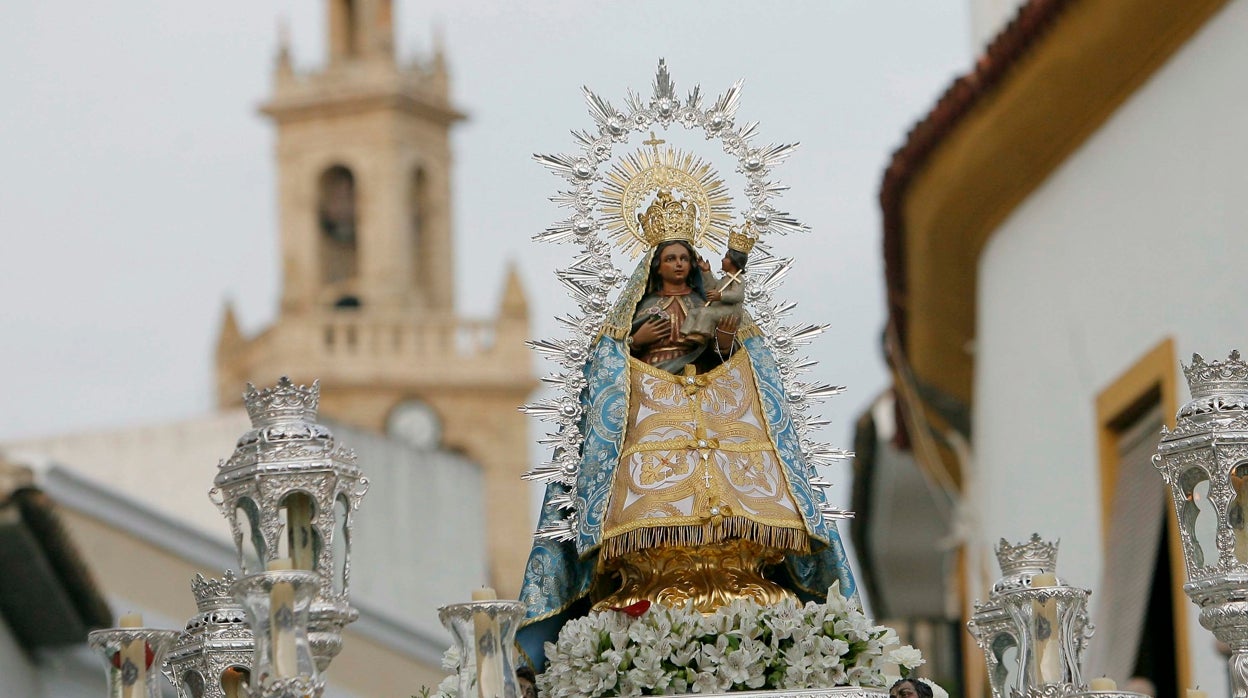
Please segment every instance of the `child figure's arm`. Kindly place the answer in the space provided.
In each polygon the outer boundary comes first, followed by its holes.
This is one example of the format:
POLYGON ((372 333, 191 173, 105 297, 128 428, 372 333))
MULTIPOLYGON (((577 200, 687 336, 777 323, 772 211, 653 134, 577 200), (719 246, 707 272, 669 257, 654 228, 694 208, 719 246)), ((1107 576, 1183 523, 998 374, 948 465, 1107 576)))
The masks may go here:
POLYGON ((720 289, 721 298, 720 302, 733 305, 739 304, 744 301, 744 285, 745 281, 744 274, 739 274, 735 277, 726 277, 724 283, 720 289))

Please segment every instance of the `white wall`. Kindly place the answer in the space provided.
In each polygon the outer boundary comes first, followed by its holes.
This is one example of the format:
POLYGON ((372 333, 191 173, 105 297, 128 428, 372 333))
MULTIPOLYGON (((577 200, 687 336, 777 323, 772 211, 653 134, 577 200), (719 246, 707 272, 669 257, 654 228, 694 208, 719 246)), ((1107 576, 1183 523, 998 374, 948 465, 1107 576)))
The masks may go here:
MULTIPOLYGON (((984 516, 986 536, 1021 540, 1033 531, 1061 540, 1060 570, 1075 583, 1094 587, 1101 576, 1095 396, 1167 335, 1175 338, 1178 358, 1186 361, 1195 350, 1210 358, 1224 358, 1231 348, 1248 349, 1248 83, 1241 78, 1248 56, 1248 4, 1230 3, 1144 86, 998 229, 980 259, 974 429, 976 454, 990 496, 984 516)), ((1195 678, 1214 694, 1225 693, 1224 667, 1209 654, 1195 669, 1195 678)), ((1212 636, 1192 623, 1192 644, 1207 648, 1212 636)), ((1180 376, 1179 404, 1188 397, 1180 376)))
POLYGON ((160 513, 191 526, 204 534, 222 541, 231 541, 228 524, 209 497, 219 460, 229 458, 237 441, 251 426, 246 411, 237 407, 190 420, 94 432, 71 434, 0 444, 0 449, 14 460, 37 467, 44 464, 60 463, 100 484, 133 497, 160 513))
MULTIPOLYGON (((483 475, 478 465, 463 457, 447 451, 419 451, 394 440, 333 422, 328 423, 338 442, 355 450, 370 487, 355 518, 352 540, 352 600, 395 614, 424 631, 440 637, 446 635, 436 616, 438 606, 470 599, 472 590, 488 582, 483 475)), ((528 496, 523 483, 517 482, 517 497, 528 496)))
POLYGON ((18 644, 4 618, 0 615, 0 689, 0 698, 25 698, 42 695, 36 668, 18 644))

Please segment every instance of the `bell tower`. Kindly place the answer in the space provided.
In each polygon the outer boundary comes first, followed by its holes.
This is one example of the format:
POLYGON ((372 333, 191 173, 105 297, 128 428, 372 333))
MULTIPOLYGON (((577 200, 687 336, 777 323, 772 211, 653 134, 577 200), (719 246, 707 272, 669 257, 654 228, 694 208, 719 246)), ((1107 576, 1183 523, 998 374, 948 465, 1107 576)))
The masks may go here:
POLYGON ((450 103, 447 65, 440 45, 424 59, 401 63, 395 53, 392 0, 326 0, 328 61, 317 70, 297 71, 283 36, 274 70, 272 94, 260 109, 275 124, 282 282, 278 319, 255 337, 244 337, 227 306, 216 350, 218 402, 223 405, 238 405, 245 382, 268 385, 284 374, 303 382, 320 379, 322 413, 330 418, 404 439, 418 448, 453 448, 466 454, 484 468, 492 581, 501 592, 517 591, 533 529, 519 477, 527 468, 527 423, 517 409, 536 386, 529 352, 527 303, 515 269, 507 270, 497 316, 489 319, 466 319, 455 313, 449 129, 465 116, 450 103))

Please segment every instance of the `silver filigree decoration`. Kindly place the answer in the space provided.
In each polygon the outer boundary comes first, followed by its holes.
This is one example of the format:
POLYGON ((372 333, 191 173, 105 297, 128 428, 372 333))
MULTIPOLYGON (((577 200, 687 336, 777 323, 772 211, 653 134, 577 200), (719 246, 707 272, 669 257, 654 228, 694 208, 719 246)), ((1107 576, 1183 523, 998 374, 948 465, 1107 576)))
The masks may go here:
POLYGON ((1163 431, 1153 463, 1167 483, 1178 521, 1188 581, 1183 590, 1200 610, 1200 623, 1232 650, 1228 660, 1231 694, 1235 698, 1248 698, 1248 607, 1243 602, 1248 593, 1248 539, 1245 535, 1248 507, 1248 364, 1233 350, 1225 361, 1208 361, 1194 353, 1191 365, 1183 368, 1192 399, 1177 410, 1175 429, 1163 431), (1216 533, 1211 541, 1199 532, 1207 528, 1197 525, 1198 519, 1212 523, 1216 533))
POLYGON ((311 607, 309 640, 319 667, 323 671, 340 649, 342 629, 358 617, 358 611, 350 606, 351 534, 355 514, 370 483, 358 466, 354 452, 338 443, 329 429, 316 421, 320 384, 296 385, 283 376, 276 386, 260 389, 249 384, 243 399, 253 426, 239 438, 232 456, 220 463, 210 496, 230 524, 241 569, 245 575, 260 571, 278 556, 282 536, 287 534, 286 507, 292 495, 302 495, 311 503, 307 524, 312 537, 312 568, 321 575, 321 589, 311 607), (341 549, 341 565, 336 564, 335 548, 341 549), (245 553, 248 542, 258 560, 245 553))

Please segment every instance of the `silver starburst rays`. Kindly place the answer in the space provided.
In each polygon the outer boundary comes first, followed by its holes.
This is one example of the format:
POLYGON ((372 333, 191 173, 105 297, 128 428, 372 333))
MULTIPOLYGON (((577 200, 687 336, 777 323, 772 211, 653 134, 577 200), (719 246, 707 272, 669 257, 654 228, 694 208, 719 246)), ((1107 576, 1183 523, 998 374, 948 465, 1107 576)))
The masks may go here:
MULTIPOLYGON (((843 390, 838 387, 800 379, 815 363, 798 355, 800 349, 828 327, 785 323, 795 304, 773 299, 793 260, 772 256, 765 236, 808 231, 807 227, 768 202, 788 188, 772 178, 772 170, 793 152, 797 144, 754 145, 758 123, 736 123, 741 87, 740 80, 708 105, 697 86, 681 101, 665 62, 660 60, 649 100, 629 90, 622 111, 586 87, 585 96, 597 131, 573 131, 578 150, 568 154, 535 155, 535 159, 567 183, 551 200, 570 214, 534 237, 537 241, 575 244, 581 249, 570 266, 556 273, 580 309, 580 314, 559 319, 571 331, 567 338, 529 342, 531 347, 556 363, 562 371, 543 379, 557 389, 559 395, 523 406, 521 410, 558 427, 541 442, 552 446, 552 459, 533 468, 524 478, 575 486, 582 441, 580 395, 586 384, 582 374, 592 345, 602 330, 616 290, 626 277, 611 261, 612 242, 633 256, 646 248, 636 229, 636 207, 649 202, 639 198, 646 172, 680 170, 680 181, 661 184, 688 197, 701 196, 698 227, 702 246, 720 246, 726 237, 732 202, 726 186, 705 160, 672 148, 661 149, 653 131, 678 125, 688 130, 701 130, 707 140, 718 140, 724 152, 736 159, 736 172, 744 177, 747 206, 741 213, 761 238, 749 261, 746 304, 777 360, 813 485, 827 487, 814 468, 848 457, 848 452, 811 439, 812 429, 827 423, 809 412, 814 405, 843 390), (614 147, 642 134, 642 147, 610 164, 614 147)), ((552 499, 550 504, 572 512, 551 530, 538 530, 538 536, 567 541, 577 525, 574 499, 566 496, 552 499)), ((826 518, 847 518, 849 514, 824 503, 822 509, 826 518)))

